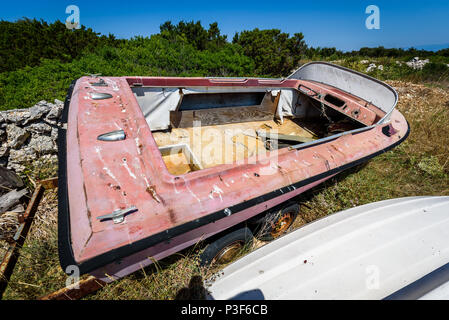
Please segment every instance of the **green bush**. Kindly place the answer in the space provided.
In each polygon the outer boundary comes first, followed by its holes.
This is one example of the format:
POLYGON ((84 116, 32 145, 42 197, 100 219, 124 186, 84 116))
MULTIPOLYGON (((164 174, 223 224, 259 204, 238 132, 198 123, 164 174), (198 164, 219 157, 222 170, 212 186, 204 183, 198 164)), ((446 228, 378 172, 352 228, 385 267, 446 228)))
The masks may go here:
POLYGON ((423 80, 432 81, 447 81, 449 78, 449 68, 447 64, 443 63, 430 62, 424 66, 421 73, 422 73, 423 80))
POLYGON ((136 38, 119 47, 100 47, 90 53, 85 52, 80 58, 69 62, 62 62, 56 59, 42 59, 40 65, 35 67, 27 67, 15 71, 0 73, 0 110, 30 107, 41 100, 63 99, 72 80, 87 74, 93 74, 98 73, 111 76, 248 76, 253 74, 254 64, 250 58, 244 56, 240 47, 228 44, 217 50, 198 50, 184 40, 171 41, 157 35, 150 38, 136 38))
POLYGON ((279 29, 261 30, 257 29, 250 31, 245 31, 238 33, 234 36, 233 43, 241 46, 245 55, 252 58, 255 64, 255 72, 262 75, 273 76, 284 76, 288 75, 297 68, 302 55, 305 54, 307 47, 302 33, 295 33, 292 37, 287 33, 282 33, 279 29))
POLYGON ((119 45, 124 40, 116 40, 113 35, 105 36, 101 36, 83 25, 80 29, 70 30, 66 28, 65 24, 59 21, 49 24, 43 21, 33 20, 26 18, 15 22, 0 21, 0 72, 12 71, 29 66, 34 66, 39 65, 42 58, 53 59, 57 59, 64 62, 68 62, 80 56, 86 49, 90 50, 105 45, 110 46, 119 45))

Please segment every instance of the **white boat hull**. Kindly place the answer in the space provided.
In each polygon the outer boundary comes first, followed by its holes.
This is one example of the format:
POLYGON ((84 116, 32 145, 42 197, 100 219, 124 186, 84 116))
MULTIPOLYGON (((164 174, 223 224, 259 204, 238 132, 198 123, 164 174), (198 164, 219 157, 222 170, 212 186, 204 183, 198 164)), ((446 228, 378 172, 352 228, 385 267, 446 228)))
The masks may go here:
MULTIPOLYGON (((216 279, 208 289, 211 299, 229 299, 233 298, 256 299, 383 299, 441 267, 449 262, 449 197, 415 197, 389 200, 370 204, 340 212, 307 225, 253 252, 223 269, 224 274, 216 279)), ((437 296, 441 298, 448 295, 448 291, 442 286, 432 294, 428 292, 427 297, 437 296)))

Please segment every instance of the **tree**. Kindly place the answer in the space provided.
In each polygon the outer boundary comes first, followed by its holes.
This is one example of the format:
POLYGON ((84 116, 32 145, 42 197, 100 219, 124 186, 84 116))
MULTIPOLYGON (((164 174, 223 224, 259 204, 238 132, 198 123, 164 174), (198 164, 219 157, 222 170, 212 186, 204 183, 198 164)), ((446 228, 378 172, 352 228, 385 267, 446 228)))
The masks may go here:
POLYGON ((223 47, 227 42, 227 36, 225 35, 221 35, 220 29, 218 28, 218 24, 219 23, 215 22, 209 25, 208 36, 208 48, 213 49, 217 49, 223 47))
POLYGON ((243 49, 244 54, 250 57, 255 61, 256 69, 256 73, 265 75, 278 76, 288 75, 297 67, 302 55, 306 52, 307 47, 302 33, 295 33, 291 38, 288 33, 283 33, 278 29, 274 29, 260 30, 257 28, 251 31, 244 31, 235 35, 233 39, 233 44, 239 44, 243 49))
POLYGON ((30 66, 38 66, 43 58, 56 59, 67 62, 80 56, 86 50, 106 45, 115 46, 120 44, 123 40, 117 40, 113 35, 103 36, 84 26, 77 30, 68 30, 65 25, 60 20, 50 24, 43 21, 34 20, 24 18, 15 22, 0 21, 0 72, 11 71, 30 66))
POLYGON ((210 24, 208 30, 203 27, 200 21, 195 22, 193 21, 188 22, 180 21, 177 25, 173 25, 169 20, 160 26, 161 35, 165 38, 174 41, 179 41, 183 39, 194 46, 197 50, 207 50, 205 49, 217 50, 227 44, 227 39, 226 35, 221 35, 217 22, 210 24))

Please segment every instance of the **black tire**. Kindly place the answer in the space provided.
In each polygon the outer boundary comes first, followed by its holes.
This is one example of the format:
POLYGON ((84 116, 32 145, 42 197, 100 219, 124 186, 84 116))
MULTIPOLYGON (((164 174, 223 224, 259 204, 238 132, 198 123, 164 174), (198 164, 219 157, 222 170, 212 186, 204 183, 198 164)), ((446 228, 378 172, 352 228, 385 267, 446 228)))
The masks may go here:
POLYGON ((204 267, 212 265, 219 265, 229 263, 233 259, 240 253, 242 249, 251 244, 253 239, 253 235, 250 229, 246 227, 231 232, 220 238, 208 244, 205 249, 202 253, 199 258, 199 262, 200 266, 204 267))
POLYGON ((271 241, 281 236, 289 231, 291 227, 298 215, 300 211, 300 206, 297 204, 290 204, 281 209, 271 211, 254 221, 254 234, 257 239, 264 241, 271 241))

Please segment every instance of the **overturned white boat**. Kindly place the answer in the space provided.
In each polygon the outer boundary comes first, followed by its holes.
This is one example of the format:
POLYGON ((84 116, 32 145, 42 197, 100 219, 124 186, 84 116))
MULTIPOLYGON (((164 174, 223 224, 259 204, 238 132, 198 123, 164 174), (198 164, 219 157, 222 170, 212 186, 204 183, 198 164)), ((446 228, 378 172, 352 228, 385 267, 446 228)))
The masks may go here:
POLYGON ((385 299, 449 299, 449 197, 412 197, 384 201, 361 206, 337 213, 307 225, 247 255, 224 269, 223 274, 213 281, 205 281, 211 299, 385 299))

